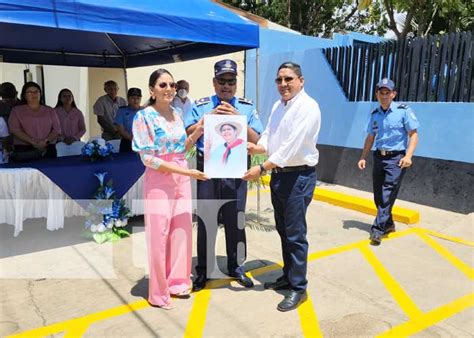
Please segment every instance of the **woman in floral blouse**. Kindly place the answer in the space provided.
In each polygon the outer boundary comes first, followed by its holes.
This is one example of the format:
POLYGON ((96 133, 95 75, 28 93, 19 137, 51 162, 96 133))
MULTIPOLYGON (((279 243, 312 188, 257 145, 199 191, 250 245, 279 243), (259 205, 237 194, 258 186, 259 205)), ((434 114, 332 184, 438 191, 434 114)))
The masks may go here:
POLYGON ((148 250, 148 257, 150 274, 149 279, 149 292, 148 301, 152 305, 167 309, 172 309, 170 295, 184 296, 189 294, 192 286, 190 278, 192 253, 191 194, 190 177, 201 180, 208 179, 203 172, 193 169, 188 169, 185 153, 203 133, 202 128, 187 137, 179 112, 170 105, 176 93, 176 84, 171 74, 166 69, 158 69, 152 73, 149 80, 150 98, 150 105, 136 113, 133 124, 133 150, 139 153, 146 168, 144 184, 145 206, 145 227, 148 250))

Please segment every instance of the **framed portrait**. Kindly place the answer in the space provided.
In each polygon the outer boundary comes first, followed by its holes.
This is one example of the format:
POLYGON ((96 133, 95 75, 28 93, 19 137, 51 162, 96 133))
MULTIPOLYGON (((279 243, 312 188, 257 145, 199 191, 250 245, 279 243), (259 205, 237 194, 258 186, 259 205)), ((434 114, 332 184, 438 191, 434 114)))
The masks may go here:
POLYGON ((229 115, 209 114, 204 117, 204 170, 205 174, 212 178, 241 178, 247 170, 247 117, 239 115, 229 115))

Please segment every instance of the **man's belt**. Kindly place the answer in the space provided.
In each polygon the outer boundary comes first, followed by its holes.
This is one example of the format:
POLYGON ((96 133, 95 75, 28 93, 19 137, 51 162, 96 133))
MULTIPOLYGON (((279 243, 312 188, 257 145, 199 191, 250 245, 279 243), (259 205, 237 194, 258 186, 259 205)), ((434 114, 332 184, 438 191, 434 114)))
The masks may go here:
POLYGON ((392 156, 401 154, 405 154, 406 153, 405 150, 394 151, 390 151, 378 149, 377 148, 376 153, 377 153, 382 156, 392 156))
POLYGON ((272 169, 272 173, 280 173, 295 172, 300 171, 315 170, 316 167, 314 166, 305 165, 302 165, 298 166, 294 166, 282 167, 284 168, 277 167, 272 169))

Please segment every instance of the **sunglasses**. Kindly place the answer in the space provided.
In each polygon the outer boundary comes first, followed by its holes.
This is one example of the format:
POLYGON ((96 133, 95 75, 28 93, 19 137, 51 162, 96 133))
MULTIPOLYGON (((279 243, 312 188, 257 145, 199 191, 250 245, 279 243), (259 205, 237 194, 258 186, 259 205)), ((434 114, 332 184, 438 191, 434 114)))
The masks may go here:
POLYGON ((167 87, 168 86, 173 89, 175 89, 177 85, 175 82, 171 82, 167 83, 166 82, 162 82, 158 84, 159 87, 163 89, 167 87))
POLYGON ((288 76, 286 77, 279 77, 275 79, 275 82, 278 84, 282 84, 283 81, 285 81, 285 83, 289 83, 293 81, 294 79, 295 81, 295 77, 292 77, 288 76))
POLYGON ((237 80, 236 78, 229 79, 217 78, 216 79, 217 83, 222 86, 223 86, 227 83, 230 86, 232 86, 236 84, 237 80))

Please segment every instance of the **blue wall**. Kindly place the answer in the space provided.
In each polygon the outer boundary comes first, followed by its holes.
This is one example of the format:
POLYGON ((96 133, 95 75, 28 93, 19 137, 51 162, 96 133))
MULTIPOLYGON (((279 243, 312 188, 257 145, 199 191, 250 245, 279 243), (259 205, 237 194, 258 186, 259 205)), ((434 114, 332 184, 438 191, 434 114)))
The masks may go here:
MULTIPOLYGON (((293 61, 301 65, 305 79, 305 91, 319 102, 322 114, 322 124, 318 143, 353 148, 362 148, 365 135, 365 127, 372 109, 377 106, 377 102, 348 102, 331 68, 320 49, 341 44, 352 43, 353 39, 364 40, 365 35, 357 34, 352 37, 336 37, 334 41, 267 30, 262 29, 260 37, 261 47, 258 52, 259 63, 258 98, 256 92, 256 50, 247 52, 246 61, 246 96, 258 102, 258 107, 261 118, 265 124, 273 104, 279 97, 274 80, 278 66, 285 61, 293 61)), ((423 157, 474 163, 474 103, 428 103, 414 102, 409 104, 415 112, 420 122, 420 141, 415 154, 423 157)), ((374 37, 370 38, 365 41, 374 42, 374 37)))

